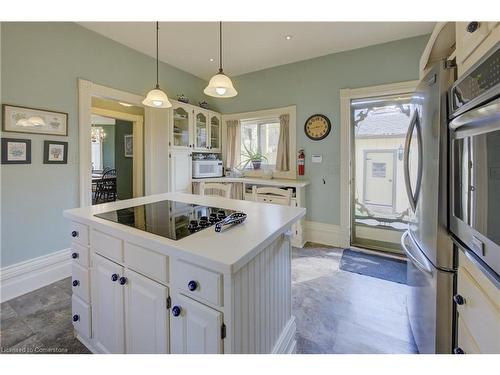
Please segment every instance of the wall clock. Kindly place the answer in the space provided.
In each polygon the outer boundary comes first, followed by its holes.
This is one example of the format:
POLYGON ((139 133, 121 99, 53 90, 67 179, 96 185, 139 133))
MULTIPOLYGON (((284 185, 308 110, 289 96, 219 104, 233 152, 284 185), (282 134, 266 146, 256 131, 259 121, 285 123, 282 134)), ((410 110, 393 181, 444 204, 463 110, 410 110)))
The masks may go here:
POLYGON ((307 136, 311 139, 316 141, 321 140, 327 137, 331 129, 331 123, 329 119, 324 115, 320 114, 316 114, 311 116, 307 119, 305 123, 304 130, 307 136))

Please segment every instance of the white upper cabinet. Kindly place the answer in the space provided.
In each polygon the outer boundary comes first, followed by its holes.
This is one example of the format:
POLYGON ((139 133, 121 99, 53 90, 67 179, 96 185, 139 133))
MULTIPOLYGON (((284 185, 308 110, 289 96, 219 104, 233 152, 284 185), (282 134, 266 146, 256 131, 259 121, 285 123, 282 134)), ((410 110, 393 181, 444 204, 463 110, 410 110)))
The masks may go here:
POLYGON ((172 115, 170 138, 170 145, 172 148, 187 149, 192 147, 192 133, 191 129, 192 125, 193 111, 191 106, 189 105, 177 102, 173 102, 172 115))
POLYGON ((124 274, 126 278, 125 299, 125 321, 126 343, 127 353, 143 354, 160 353, 169 353, 168 342, 169 332, 168 321, 169 311, 167 308, 168 288, 145 277, 133 271, 126 269, 124 274))
POLYGON ((470 22, 456 22, 456 58, 458 69, 458 77, 462 75, 478 61, 492 48, 500 41, 500 27, 498 22, 481 22, 474 21, 470 22))
POLYGON ((123 267, 105 258, 98 255, 93 255, 92 282, 92 321, 94 336, 94 342, 100 352, 119 354, 125 352, 124 331, 124 288, 120 283, 120 279, 123 275, 123 267))
POLYGON ((222 313, 215 310, 182 295, 178 294, 172 299, 171 318, 171 349, 173 354, 218 354, 223 352, 223 342, 221 334, 222 328, 222 313))
POLYGON ((208 117, 208 113, 206 110, 198 109, 194 111, 194 146, 195 150, 200 151, 205 151, 209 149, 209 136, 208 117))
POLYGON ((210 143, 209 147, 212 152, 221 152, 221 130, 222 126, 221 119, 221 114, 209 111, 209 115, 210 143))

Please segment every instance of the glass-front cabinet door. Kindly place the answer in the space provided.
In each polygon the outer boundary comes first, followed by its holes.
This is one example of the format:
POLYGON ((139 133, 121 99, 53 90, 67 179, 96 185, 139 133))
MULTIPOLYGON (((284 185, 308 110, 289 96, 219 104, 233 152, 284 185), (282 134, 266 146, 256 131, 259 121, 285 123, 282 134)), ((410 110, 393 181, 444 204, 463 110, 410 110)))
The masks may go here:
POLYGON ((206 151, 208 148, 208 116, 206 111, 195 111, 195 125, 194 130, 195 134, 195 149, 206 151))
POLYGON ((221 148, 221 118, 219 114, 215 113, 210 113, 210 149, 215 152, 220 152, 221 148))
POLYGON ((190 134, 190 123, 192 111, 188 106, 183 106, 179 104, 174 104, 173 109, 173 116, 171 136, 171 146, 178 148, 186 148, 190 147, 191 143, 190 134))

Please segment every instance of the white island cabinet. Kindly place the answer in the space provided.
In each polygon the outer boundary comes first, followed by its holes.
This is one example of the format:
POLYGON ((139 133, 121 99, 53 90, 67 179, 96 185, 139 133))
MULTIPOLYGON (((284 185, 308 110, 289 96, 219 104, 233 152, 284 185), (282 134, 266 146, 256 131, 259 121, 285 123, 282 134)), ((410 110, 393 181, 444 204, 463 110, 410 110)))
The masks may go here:
POLYGON ((71 222, 73 270, 73 320, 76 337, 95 353, 293 353, 295 349, 295 323, 291 308, 291 227, 305 215, 306 209, 178 193, 167 193, 89 207, 67 210, 64 214, 71 222), (139 229, 146 226, 183 225, 176 212, 157 215, 155 222, 145 220, 147 214, 138 209, 134 211, 134 227, 103 219, 94 215, 166 200, 244 212, 248 215, 246 221, 217 234, 213 226, 178 240, 174 240, 139 229))

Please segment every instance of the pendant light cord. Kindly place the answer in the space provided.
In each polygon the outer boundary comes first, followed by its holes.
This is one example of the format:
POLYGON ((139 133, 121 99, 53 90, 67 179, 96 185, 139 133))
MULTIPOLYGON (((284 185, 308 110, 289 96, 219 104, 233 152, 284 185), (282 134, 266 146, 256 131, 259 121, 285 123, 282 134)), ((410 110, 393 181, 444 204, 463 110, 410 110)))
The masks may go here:
POLYGON ((219 73, 223 73, 222 62, 222 22, 220 21, 219 33, 220 41, 219 50, 220 54, 219 59, 220 64, 219 69, 219 73))
POLYGON ((159 31, 159 23, 157 20, 156 25, 156 79, 156 88, 159 88, 159 67, 158 69, 159 63, 158 53, 159 45, 159 35, 158 37, 159 31))

